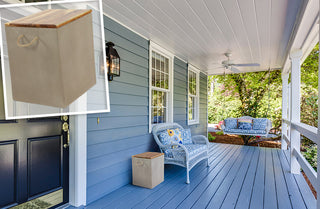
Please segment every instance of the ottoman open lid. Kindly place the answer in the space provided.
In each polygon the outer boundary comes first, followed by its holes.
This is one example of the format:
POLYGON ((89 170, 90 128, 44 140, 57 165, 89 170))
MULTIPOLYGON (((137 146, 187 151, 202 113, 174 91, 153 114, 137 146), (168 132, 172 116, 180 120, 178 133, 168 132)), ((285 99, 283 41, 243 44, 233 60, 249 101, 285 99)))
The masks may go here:
POLYGON ((64 25, 82 17, 92 12, 92 10, 90 9, 48 9, 25 17, 14 20, 5 24, 6 26, 19 27, 27 27, 48 28, 58 28, 64 25))

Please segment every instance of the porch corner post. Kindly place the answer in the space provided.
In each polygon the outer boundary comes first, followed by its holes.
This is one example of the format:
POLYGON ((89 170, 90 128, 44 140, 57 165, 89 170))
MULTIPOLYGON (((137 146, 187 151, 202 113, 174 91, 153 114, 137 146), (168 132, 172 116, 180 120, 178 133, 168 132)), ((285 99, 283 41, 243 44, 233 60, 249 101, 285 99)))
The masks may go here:
MULTIPOLYGON (((282 119, 288 119, 288 82, 289 74, 287 73, 283 73, 282 76, 282 119)), ((288 131, 287 124, 282 121, 282 128, 281 149, 286 150, 288 148, 286 140, 284 138, 284 134, 288 135, 287 134, 287 129, 288 131)))
MULTIPOLYGON (((302 52, 301 50, 297 50, 290 53, 291 65, 291 93, 290 91, 291 97, 291 106, 290 123, 299 123, 300 121, 300 99, 301 69, 301 62, 302 52)), ((296 150, 299 154, 300 152, 300 132, 293 128, 292 124, 291 126, 290 131, 290 163, 291 173, 296 174, 300 174, 300 165, 297 159, 294 155, 294 150, 296 150)))
MULTIPOLYGON (((317 169, 317 182, 315 186, 314 186, 317 192, 317 199, 316 208, 319 209, 320 209, 320 169, 317 169)), ((320 153, 319 155, 320 145, 319 139, 320 137, 320 109, 318 108, 318 125, 317 138, 318 139, 317 146, 317 165, 320 165, 320 153)), ((318 84, 318 97, 319 98, 320 98, 320 87, 318 84)), ((320 82, 320 77, 318 74, 318 83, 320 82)), ((318 107, 320 106, 320 100, 318 99, 318 107)), ((320 58, 319 56, 318 59, 318 63, 320 64, 320 58)), ((319 65, 318 66, 319 71, 320 69, 320 65, 319 65)), ((319 42, 320 40, 320 33, 319 35, 319 42)), ((320 12, 319 10, 319 14, 320 16, 320 12)), ((319 28, 319 25, 318 26, 319 28)))
MULTIPOLYGON (((82 207, 86 205, 87 197, 87 135, 87 115, 83 114, 81 115, 70 116, 70 135, 69 158, 69 205, 76 207, 82 207)), ((77 101, 72 108, 77 111, 85 111, 87 106, 87 94, 83 94, 77 101)))

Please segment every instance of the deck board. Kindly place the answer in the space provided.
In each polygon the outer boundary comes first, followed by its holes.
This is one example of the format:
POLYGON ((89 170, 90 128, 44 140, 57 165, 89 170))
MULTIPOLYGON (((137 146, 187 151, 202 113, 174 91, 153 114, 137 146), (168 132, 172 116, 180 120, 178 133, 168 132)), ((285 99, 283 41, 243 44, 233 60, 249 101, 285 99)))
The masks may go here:
POLYGON ((212 143, 210 147, 210 165, 208 168, 205 161, 201 162, 190 171, 190 184, 185 184, 186 178, 186 174, 185 169, 177 166, 166 166, 165 173, 165 181, 159 185, 152 189, 148 189, 135 186, 128 184, 96 201, 87 206, 88 209, 99 208, 133 208, 137 209, 148 208, 216 208, 229 209, 234 208, 243 209, 252 208, 257 209, 280 208, 278 209, 301 208, 316 208, 316 201, 302 175, 294 175, 290 173, 290 168, 288 158, 289 151, 284 151, 276 149, 253 147, 212 143))
POLYGON ((265 178, 265 186, 264 191, 265 189, 264 196, 264 208, 277 208, 277 200, 276 185, 275 180, 272 154, 272 150, 270 149, 266 149, 266 159, 265 178))
POLYGON ((286 183, 284 175, 282 171, 280 160, 276 149, 273 149, 272 152, 273 161, 274 165, 274 170, 276 186, 277 193, 277 197, 282 197, 277 199, 278 207, 280 209, 291 209, 292 207, 290 199, 289 194, 286 183))
POLYGON ((252 194, 250 204, 250 208, 255 209, 263 209, 264 204, 264 200, 265 176, 265 169, 266 157, 265 159, 266 154, 266 150, 265 148, 261 148, 259 157, 259 161, 255 177, 252 194))

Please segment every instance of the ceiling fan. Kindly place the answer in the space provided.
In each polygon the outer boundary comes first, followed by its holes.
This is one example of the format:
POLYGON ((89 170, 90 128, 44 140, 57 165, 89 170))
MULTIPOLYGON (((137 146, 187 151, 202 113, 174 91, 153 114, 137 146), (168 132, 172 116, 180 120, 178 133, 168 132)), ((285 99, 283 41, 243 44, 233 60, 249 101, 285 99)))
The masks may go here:
POLYGON ((237 68, 235 67, 257 67, 261 65, 257 63, 253 63, 237 64, 233 63, 233 62, 230 58, 232 54, 228 52, 224 54, 227 58, 227 60, 222 61, 222 64, 224 68, 232 71, 236 73, 242 72, 237 68))

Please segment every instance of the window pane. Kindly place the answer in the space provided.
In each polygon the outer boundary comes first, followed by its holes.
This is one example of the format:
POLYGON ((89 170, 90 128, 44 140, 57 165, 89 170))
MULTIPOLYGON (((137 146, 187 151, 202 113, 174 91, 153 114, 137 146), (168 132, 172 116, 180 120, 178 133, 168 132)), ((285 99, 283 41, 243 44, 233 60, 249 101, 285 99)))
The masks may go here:
POLYGON ((164 92, 158 91, 158 102, 157 106, 162 108, 163 106, 163 95, 162 97, 163 93, 164 92))
POLYGON ((164 68, 166 73, 169 73, 169 59, 167 58, 165 58, 165 64, 164 62, 165 67, 166 68, 164 68))
POLYGON ((165 57, 161 56, 161 71, 164 72, 164 58, 165 57))
POLYGON ((155 86, 155 71, 156 70, 152 69, 152 86, 155 86))
POLYGON ((190 97, 189 95, 188 104, 188 118, 189 120, 193 120, 194 119, 193 114, 193 97, 190 97))
POLYGON ((153 90, 152 91, 152 104, 150 105, 155 106, 157 105, 157 91, 153 90))
POLYGON ((156 69, 159 70, 160 70, 160 56, 157 52, 156 54, 156 69))
POLYGON ((162 92, 162 107, 167 107, 167 98, 166 97, 167 93, 166 92, 162 92))
POLYGON ((191 71, 189 71, 189 94, 196 95, 197 95, 197 86, 196 79, 197 81, 196 76, 197 76, 195 72, 191 71))
POLYGON ((158 123, 162 123, 166 122, 166 118, 167 93, 165 92, 154 90, 152 90, 152 97, 151 112, 152 110, 151 120, 152 124, 158 123))
POLYGON ((155 108, 152 107, 151 110, 151 123, 154 124, 156 123, 157 118, 155 112, 155 108))
POLYGON ((166 73, 164 76, 164 89, 169 89, 169 77, 166 73))
POLYGON ((155 52, 152 52, 152 68, 155 68, 155 52))
POLYGON ((156 73, 155 76, 156 74, 155 79, 156 83, 155 81, 155 87, 160 87, 160 72, 156 70, 156 73))
POLYGON ((164 108, 162 110, 162 123, 166 122, 167 121, 166 118, 166 114, 167 110, 168 109, 164 108))
POLYGON ((160 75, 160 79, 161 83, 160 81, 160 87, 163 88, 164 88, 164 73, 161 72, 160 75))

